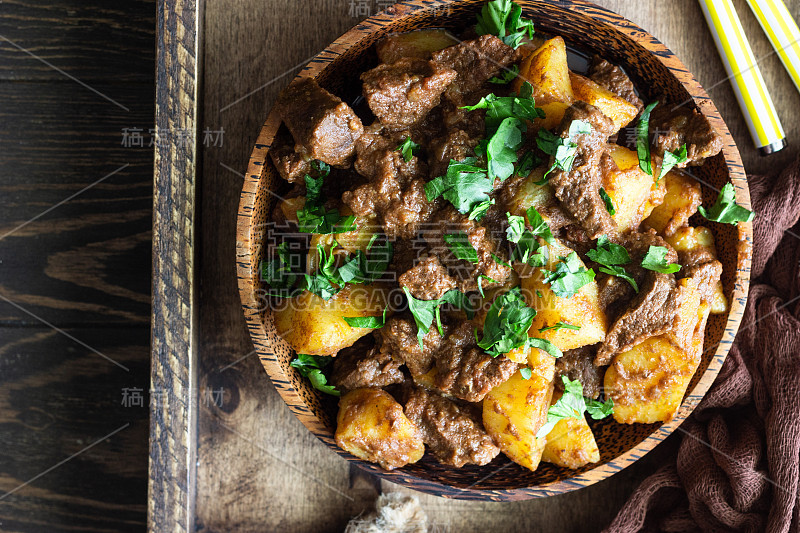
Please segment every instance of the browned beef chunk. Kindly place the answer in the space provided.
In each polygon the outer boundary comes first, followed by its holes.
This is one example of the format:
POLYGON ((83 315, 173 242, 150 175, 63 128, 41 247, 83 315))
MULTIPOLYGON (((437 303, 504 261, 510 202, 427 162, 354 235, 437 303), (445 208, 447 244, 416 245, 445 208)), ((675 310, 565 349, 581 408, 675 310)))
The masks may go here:
POLYGON ((281 176, 290 183, 304 183, 304 176, 312 172, 310 161, 306 155, 295 151, 294 145, 283 140, 277 139, 269 151, 270 156, 276 168, 281 176))
POLYGON ((421 259, 415 266, 401 275, 398 279, 400 285, 407 288, 413 297, 423 300, 434 300, 439 298, 448 291, 456 287, 456 281, 448 274, 447 270, 440 262, 438 257, 434 255, 430 255, 421 259))
POLYGON ((596 356, 595 364, 600 366, 609 364, 615 354, 628 350, 651 337, 665 333, 674 328, 681 299, 681 292, 677 290, 674 275, 655 272, 651 272, 644 286, 640 286, 640 292, 631 304, 630 308, 626 311, 614 322, 596 356))
POLYGON ((410 393, 404 409, 406 415, 422 432, 424 442, 430 451, 440 462, 460 468, 466 464, 486 465, 497 456, 500 450, 483 428, 479 411, 467 406, 462 406, 439 395, 417 387, 410 393))
POLYGON ((697 280, 702 299, 709 302, 713 297, 717 282, 720 278, 722 271, 722 265, 708 250, 702 249, 696 249, 690 251, 678 253, 679 263, 683 266, 677 275, 680 278, 693 278, 697 280))
POLYGON ((381 351, 390 355, 395 360, 406 365, 413 376, 419 376, 430 371, 434 363, 434 354, 439 348, 443 340, 436 327, 432 327, 428 333, 423 339, 423 347, 420 347, 417 337, 417 327, 413 318, 409 315, 396 316, 388 319, 385 326, 378 331, 381 341, 381 351))
POLYGON ((613 323, 626 308, 629 303, 635 296, 635 292, 632 286, 626 281, 621 278, 600 272, 596 278, 598 286, 599 298, 599 302, 605 313, 608 320, 613 323))
POLYGON ((714 156, 722 150, 722 138, 714 129, 705 116, 693 109, 682 106, 677 107, 672 104, 660 104, 654 108, 650 120, 650 132, 653 136, 652 145, 652 153, 662 156, 667 151, 675 153, 685 143, 687 148, 687 162, 676 165, 679 167, 701 165, 706 159, 714 156))
MULTIPOLYGON (((550 186, 545 183, 542 196, 549 199, 545 203, 536 206, 537 211, 541 214, 553 232, 576 222, 566 211, 560 203, 550 191, 550 186)), ((531 179, 535 181, 541 180, 544 171, 536 169, 530 177, 514 175, 504 181, 500 188, 497 189, 497 201, 500 206, 504 206, 508 205, 512 202, 520 187, 527 179, 531 179)), ((505 208, 501 209, 502 217, 506 217, 505 208)))
POLYGON ((611 92, 616 94, 635 106, 640 110, 644 107, 642 100, 638 97, 633 83, 620 67, 613 64, 595 55, 590 66, 589 73, 589 77, 598 84, 611 92))
POLYGON ((487 354, 477 346, 474 331, 475 325, 470 322, 464 322, 456 327, 445 337, 444 341, 435 355, 437 373, 435 380, 436 387, 446 394, 470 402, 480 402, 493 387, 508 380, 518 368, 518 364, 503 356, 493 357, 487 354))
POLYGON ((456 77, 456 71, 427 60, 411 58, 403 58, 392 64, 383 64, 361 75, 364 95, 371 110, 384 126, 392 130, 400 130, 408 128, 419 122, 429 111, 439 104, 441 94, 456 77))
POLYGON ((372 337, 365 337, 363 342, 358 342, 353 346, 341 350, 334 359, 331 381, 336 387, 349 390, 368 387, 383 387, 404 382, 404 376, 400 369, 401 363, 393 360, 389 354, 380 351, 376 346, 372 345, 372 337))
POLYGON ((578 380, 582 383, 584 396, 597 399, 603 387, 604 368, 595 366, 593 362, 599 345, 597 344, 566 351, 563 356, 557 359, 555 369, 556 375, 555 382, 556 388, 563 391, 563 382, 560 376, 567 376, 571 381, 578 380))
POLYGON ((505 257, 505 251, 498 249, 496 242, 501 242, 502 235, 492 235, 485 226, 461 214, 454 208, 449 205, 436 213, 430 223, 422 229, 421 234, 428 245, 431 254, 439 256, 440 260, 457 282, 459 290, 466 292, 477 289, 478 276, 483 275, 501 283, 507 280, 511 274, 511 269, 497 262, 493 256, 505 257), (460 235, 465 233, 468 243, 477 251, 478 263, 457 259, 444 239, 444 235, 460 235))
POLYGON ((459 44, 433 53, 433 61, 438 63, 442 66, 456 71, 458 75, 454 82, 449 85, 444 94, 447 99, 459 106, 475 103, 469 101, 469 97, 484 85, 488 79, 498 74, 502 68, 506 67, 518 59, 518 53, 495 36, 489 35, 483 35, 477 39, 469 41, 464 41, 459 44))
MULTIPOLYGON (((599 189, 602 183, 600 160, 609 136, 614 128, 613 122, 595 107, 584 102, 576 102, 566 110, 564 117, 559 128, 561 138, 568 138, 570 126, 574 120, 581 120, 591 124, 592 132, 588 134, 579 134, 575 140, 577 147, 572 170, 568 172, 557 169, 550 174, 549 182, 555 191, 555 195, 570 215, 576 219, 585 230, 590 239, 595 239, 614 230, 616 226, 606 209, 605 204, 599 194, 599 189)), ((551 166, 555 160, 551 156, 551 166)))
POLYGON ((356 170, 371 181, 341 195, 342 201, 358 216, 377 216, 386 234, 393 238, 398 237, 410 239, 416 235, 419 225, 429 220, 435 210, 436 204, 427 201, 424 191, 425 180, 428 174, 426 164, 415 156, 409 161, 405 161, 400 152, 396 150, 399 143, 398 133, 386 133, 378 126, 372 125, 357 143, 358 156, 355 165, 356 170))
POLYGON ((474 149, 480 138, 472 136, 465 130, 457 129, 451 130, 444 136, 433 139, 429 148, 429 157, 428 161, 430 168, 430 176, 434 178, 445 174, 450 160, 462 161, 468 157, 475 157, 474 149))
POLYGON ((314 79, 304 78, 294 82, 282 92, 275 105, 279 114, 291 133, 298 147, 294 151, 305 153, 309 158, 319 160, 331 165, 346 166, 350 164, 355 147, 355 141, 364 133, 361 121, 351 108, 340 99, 319 86, 314 79))

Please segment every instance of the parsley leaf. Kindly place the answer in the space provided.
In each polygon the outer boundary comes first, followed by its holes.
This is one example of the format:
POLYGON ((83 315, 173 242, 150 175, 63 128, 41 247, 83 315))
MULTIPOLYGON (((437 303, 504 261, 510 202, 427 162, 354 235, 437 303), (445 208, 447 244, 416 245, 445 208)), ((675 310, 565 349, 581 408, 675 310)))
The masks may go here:
POLYGON ((473 207, 468 216, 468 220, 473 220, 480 221, 487 212, 492 205, 495 205, 495 199, 492 199, 484 201, 480 203, 473 207))
POLYGON ((293 286, 299 275, 291 270, 291 261, 287 242, 283 242, 275 248, 276 258, 261 263, 261 276, 263 281, 270 285, 271 288, 280 289, 287 289, 293 286))
POLYGON ((662 178, 676 165, 687 161, 687 149, 686 144, 683 144, 678 151, 674 153, 667 151, 665 151, 658 177, 656 181, 657 183, 662 178))
POLYGON ((429 331, 435 318, 440 334, 443 334, 439 308, 442 303, 450 303, 466 310, 468 318, 472 317, 473 311, 469 305, 466 295, 455 289, 448 291, 440 298, 436 300, 420 300, 413 297, 410 293, 407 287, 402 287, 405 293, 408 301, 409 309, 413 316, 418 329, 417 336, 420 347, 423 347, 423 339, 429 331))
POLYGON ((477 264, 478 260, 477 250, 472 245, 469 241, 467 234, 464 232, 460 232, 456 234, 446 234, 442 237, 454 255, 457 259, 464 260, 477 264))
POLYGON ((342 217, 337 209, 327 209, 324 205, 325 199, 322 193, 322 186, 324 178, 328 175, 330 166, 321 163, 317 165, 321 172, 317 179, 305 174, 306 194, 305 206, 297 212, 298 222, 298 230, 303 233, 322 234, 332 234, 355 231, 355 216, 342 217))
POLYGON ((596 249, 589 250, 586 254, 589 259, 605 266, 618 265, 624 265, 630 263, 630 257, 627 250, 622 246, 611 242, 607 236, 601 235, 597 241, 596 249))
POLYGON ((554 161, 552 165, 545 173, 539 184, 546 182, 548 175, 557 168, 568 173, 572 169, 578 146, 576 140, 578 135, 585 134, 590 134, 592 130, 591 124, 582 120, 573 120, 569 127, 568 136, 564 138, 555 135, 548 130, 544 129, 540 129, 537 134, 537 146, 544 152, 549 155, 554 157, 554 161))
POLYGON ((538 332, 543 333, 547 331, 552 330, 556 331, 562 329, 577 330, 581 330, 580 326, 570 324, 559 321, 555 325, 542 328, 540 328, 538 332))
POLYGON ((385 324, 388 307, 385 307, 382 316, 352 317, 342 317, 346 323, 352 327, 359 328, 369 328, 373 329, 382 328, 385 324))
MULTIPOLYGON (((515 260, 535 266, 543 266, 545 263, 545 257, 543 252, 539 252, 542 248, 537 239, 537 234, 527 229, 525 225, 525 220, 522 216, 517 216, 507 213, 509 225, 507 229, 507 237, 509 241, 517 245, 511 255, 511 261, 515 260)), ((544 233, 537 221, 536 231, 540 233, 544 233)), ((544 226, 549 233, 549 227, 544 223, 544 226)), ((552 239, 552 233, 549 238, 552 239)))
POLYGON ((587 270, 581 263, 576 252, 572 252, 565 258, 560 258, 555 270, 551 272, 544 269, 547 274, 543 282, 549 283, 556 296, 570 298, 584 286, 594 280, 595 272, 591 269, 587 270))
POLYGON ((649 132, 649 123, 650 115, 654 107, 658 105, 658 101, 654 101, 643 109, 636 127, 637 143, 637 153, 641 170, 652 177, 652 165, 650 153, 649 132))
POLYGON ((484 5, 477 18, 478 22, 475 28, 478 35, 491 34, 497 36, 507 45, 515 49, 520 45, 523 38, 526 34, 530 39, 534 32, 534 25, 532 21, 521 18, 522 10, 520 6, 510 0, 492 0, 484 5))
POLYGON ((584 398, 582 385, 579 380, 572 381, 566 376, 562 374, 562 381, 564 385, 564 391, 561 397, 548 409, 546 422, 539 430, 536 435, 537 439, 545 438, 552 430, 558 421, 569 418, 581 419, 588 410, 593 419, 601 419, 613 413, 613 402, 610 398, 604 403, 597 400, 584 398))
POLYGON ((501 76, 499 77, 496 76, 489 79, 489 83, 504 85, 509 83, 517 77, 519 73, 519 65, 513 65, 509 68, 504 68, 501 76))
POLYGON ((481 109, 485 109, 486 113, 485 120, 487 128, 487 133, 491 134, 496 131, 502 121, 508 118, 514 118, 524 121, 530 121, 540 118, 544 118, 545 115, 543 109, 535 107, 535 100, 532 98, 530 89, 526 88, 531 85, 527 82, 523 86, 527 95, 523 95, 522 90, 520 95, 504 97, 499 97, 492 93, 482 97, 480 101, 474 105, 461 108, 470 111, 481 109))
POLYGON ((486 279, 490 283, 494 284, 495 283, 499 283, 498 281, 488 276, 482 274, 478 276, 477 282, 478 290, 482 298, 486 298, 485 297, 484 291, 482 285, 482 280, 486 279))
POLYGON ((668 264, 666 257, 668 251, 666 247, 651 245, 641 263, 641 266, 646 269, 663 273, 674 273, 680 270, 681 266, 677 264, 668 264))
POLYGON ((520 347, 525 346, 528 341, 527 333, 536 314, 535 310, 529 307, 521 296, 519 287, 516 287, 495 299, 488 311, 484 323, 483 334, 478 344, 486 353, 495 357, 520 347))
POLYGON ((541 163, 540 159, 531 151, 526 151, 518 163, 515 173, 515 175, 522 176, 524 177, 529 175, 533 170, 536 167, 541 163))
POLYGON ((333 386, 327 384, 327 378, 322 370, 333 362, 333 358, 328 356, 319 356, 303 354, 297 354, 296 358, 290 362, 290 366, 298 370, 301 375, 308 378, 314 388, 324 393, 336 396, 340 396, 340 392, 333 386))
POLYGON ((530 206, 526 212, 528 222, 532 227, 531 232, 534 236, 543 238, 548 244, 554 244, 554 237, 550 228, 544 219, 534 206, 530 206))
POLYGON ((511 268, 511 266, 509 263, 505 262, 498 256, 494 254, 490 254, 495 262, 503 266, 505 266, 511 268))
POLYGON ((726 183, 721 190, 717 199, 711 209, 707 210, 701 205, 698 209, 701 215, 708 220, 721 223, 735 224, 738 222, 749 222, 753 220, 754 213, 736 204, 735 191, 732 184, 726 183))
POLYGON ((514 164, 517 160, 517 151, 522 143, 522 133, 526 127, 524 123, 515 117, 504 118, 486 145, 487 166, 489 178, 499 178, 502 182, 514 173, 514 164))
POLYGON ((493 189, 493 180, 486 177, 486 170, 474 165, 478 159, 471 157, 461 162, 450 160, 445 176, 441 176, 432 180, 425 185, 425 193, 429 202, 440 196, 444 198, 457 208, 460 213, 465 214, 477 208, 483 203, 490 200, 488 195, 493 189))
POLYGON ((599 190, 599 194, 605 203, 605 207, 608 213, 613 217, 616 213, 615 207, 611 198, 602 186, 599 190))
POLYGON ((420 149, 420 145, 412 141, 409 135, 396 149, 396 151, 400 151, 404 160, 407 162, 410 161, 415 154, 415 150, 416 151, 420 149))
POLYGON ((526 229, 524 218, 520 216, 511 215, 510 213, 507 213, 507 217, 509 225, 506 231, 508 240, 513 243, 518 243, 526 229))
POLYGON ((600 272, 620 278, 628 282, 632 287, 637 294, 639 291, 638 286, 635 280, 623 267, 619 266, 601 266, 599 269, 600 272))
POLYGON ((520 373, 523 379, 526 380, 530 379, 532 375, 532 370, 527 366, 525 366, 519 369, 520 373))
POLYGON ((551 342, 547 340, 533 337, 529 337, 527 342, 528 346, 543 350, 553 357, 555 358, 559 358, 563 356, 563 354, 561 350, 551 342))

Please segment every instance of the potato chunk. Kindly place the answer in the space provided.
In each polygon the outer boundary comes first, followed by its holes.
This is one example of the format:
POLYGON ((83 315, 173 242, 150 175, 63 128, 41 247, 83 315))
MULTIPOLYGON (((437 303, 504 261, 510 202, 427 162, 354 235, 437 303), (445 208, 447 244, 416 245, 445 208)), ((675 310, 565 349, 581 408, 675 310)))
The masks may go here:
POLYGON ((556 127, 560 123, 566 109, 573 98, 573 89, 570 81, 565 42, 561 36, 548 40, 524 59, 520 66, 520 72, 512 86, 515 91, 519 92, 524 81, 529 81, 533 87, 533 93, 537 106, 542 108, 545 112, 545 118, 535 120, 535 126, 550 129, 556 127))
POLYGON ((386 288, 377 284, 369 285, 348 285, 327 301, 310 292, 306 291, 295 297, 281 301, 282 307, 273 311, 273 318, 277 332, 289 343, 296 352, 313 355, 333 355, 343 348, 350 346, 361 337, 371 332, 370 328, 354 328, 347 324, 342 317, 355 317, 380 316, 386 306, 388 292, 386 288))
POLYGON ((615 163, 616 168, 611 167, 610 172, 604 172, 602 186, 611 199, 616 211, 613 217, 621 234, 637 229, 644 218, 648 216, 656 205, 662 201, 664 191, 664 187, 655 184, 655 179, 640 170, 637 153, 616 144, 608 144, 607 152, 615 163))
MULTIPOLYGON (((542 338, 551 342, 562 351, 569 350, 596 343, 605 339, 607 328, 607 320, 599 302, 597 282, 593 281, 583 287, 570 298, 557 296, 552 290, 550 284, 544 282, 545 275, 538 269, 533 269, 528 277, 521 278, 522 293, 529 305, 537 311, 528 335, 542 338), (562 328, 539 332, 540 329, 554 326, 559 322, 579 326, 578 330, 562 328)), ((549 263, 544 267, 549 270, 555 270, 559 258, 569 255, 572 250, 557 242, 549 246, 549 263)))
POLYGON ((637 107, 615 94, 602 87, 590 79, 580 75, 569 72, 574 100, 585 102, 594 106, 613 121, 617 131, 627 125, 637 116, 639 111, 637 107))
POLYGON ((335 440, 339 447, 361 459, 377 463, 385 469, 390 470, 418 461, 423 455, 425 450, 420 430, 405 416, 402 406, 383 390, 363 388, 353 390, 342 396, 339 402, 335 440))
POLYGON ((532 371, 531 377, 526 381, 519 371, 508 380, 492 389, 483 400, 483 422, 486 430, 503 452, 513 461, 530 470, 535 470, 540 462, 546 439, 536 439, 536 433, 545 422, 553 391, 553 381, 555 365, 555 359, 539 349, 531 349, 529 355, 529 365, 532 371))
POLYGON ((614 401, 614 419, 621 423, 649 423, 670 421, 680 405, 689 383, 701 360, 705 325, 708 317, 709 305, 701 302, 699 291, 694 280, 687 278, 678 281, 680 290, 684 292, 679 313, 678 326, 671 332, 650 338, 630 350, 617 355, 605 374, 604 383, 606 392, 614 401))
POLYGON ((695 180, 679 171, 671 170, 661 181, 665 183, 666 191, 663 203, 652 210, 650 216, 646 218, 645 223, 662 235, 668 237, 673 235, 679 229, 688 225, 689 218, 696 212, 702 201, 702 194, 700 186, 695 180))
MULTIPOLYGON (((562 467, 575 469, 600 460, 600 454, 599 449, 584 414, 580 419, 574 418, 566 418, 558 421, 545 438, 546 442, 542 456, 542 461, 549 462, 562 467)), ((561 393, 556 392, 553 397, 553 404, 561 397, 561 393)))

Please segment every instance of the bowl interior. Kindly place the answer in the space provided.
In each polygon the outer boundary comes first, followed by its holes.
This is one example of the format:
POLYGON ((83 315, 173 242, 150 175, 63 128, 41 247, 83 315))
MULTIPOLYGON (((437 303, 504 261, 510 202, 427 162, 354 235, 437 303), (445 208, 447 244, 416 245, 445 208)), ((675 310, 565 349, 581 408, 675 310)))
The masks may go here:
MULTIPOLYGON (((684 402, 674 420, 666 424, 619 425, 610 419, 591 422, 601 453, 601 462, 570 471, 543 462, 535 473, 522 468, 500 455, 489 466, 468 466, 458 469, 442 465, 427 456, 417 463, 389 473, 374 465, 362 462, 337 448, 332 438, 336 407, 335 400, 316 391, 288 365, 294 355, 286 343, 276 334, 263 295, 258 266, 270 237, 269 214, 277 199, 274 193, 285 186, 266 155, 281 122, 273 111, 263 127, 251 159, 240 204, 237 255, 240 290, 249 329, 266 371, 287 403, 306 426, 341 455, 380 476, 431 493, 466 499, 521 499, 563 492, 596 482, 626 467, 666 437, 693 409, 718 374, 741 319, 749 276, 750 224, 737 226, 711 224, 723 269, 723 283, 732 308, 728 315, 712 315, 707 326, 703 359, 689 387, 684 402)), ((669 101, 698 107, 710 120, 724 140, 724 152, 691 171, 703 185, 704 204, 712 205, 718 189, 730 180, 736 186, 738 203, 749 208, 749 195, 739 155, 729 133, 712 102, 677 58, 647 33, 622 18, 590 3, 567 1, 517 1, 523 6, 525 16, 534 20, 538 32, 562 36, 572 48, 590 54, 595 53, 626 69, 647 102, 664 96, 669 101)), ((373 43, 390 33, 429 27, 445 27, 460 31, 473 23, 483 1, 438 2, 410 0, 361 23, 313 60, 299 76, 315 76, 321 85, 350 103, 360 92, 359 74, 377 64, 373 43)))

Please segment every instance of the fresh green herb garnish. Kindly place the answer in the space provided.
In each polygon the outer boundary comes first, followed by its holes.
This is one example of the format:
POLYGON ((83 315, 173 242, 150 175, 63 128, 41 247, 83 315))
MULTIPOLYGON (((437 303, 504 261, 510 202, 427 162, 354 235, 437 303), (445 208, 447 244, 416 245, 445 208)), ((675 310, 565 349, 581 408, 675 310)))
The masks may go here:
POLYGON ((569 418, 581 419, 587 411, 593 419, 598 420, 606 417, 613 413, 613 401, 609 398, 605 403, 592 399, 584 398, 582 385, 579 380, 572 381, 566 376, 562 374, 562 381, 564 385, 564 391, 560 399, 548 409, 546 422, 539 430, 536 435, 537 439, 545 438, 552 430, 558 421, 569 418))
POLYGON ((554 244, 554 237, 550 228, 544 219, 534 206, 528 208, 526 212, 528 223, 531 227, 531 232, 534 236, 543 238, 548 244, 554 244))
POLYGON ((319 258, 319 271, 313 275, 305 274, 305 289, 324 299, 328 300, 342 289, 346 283, 371 283, 382 276, 386 270, 393 256, 393 246, 389 240, 385 239, 383 245, 371 245, 369 255, 358 250, 355 255, 348 259, 340 266, 336 267, 336 257, 333 250, 338 244, 334 241, 329 252, 323 245, 317 245, 317 254, 319 258))
POLYGON ((446 234, 442 237, 454 255, 457 259, 469 261, 474 264, 478 264, 478 257, 477 250, 472 246, 466 233, 464 232, 460 232, 456 234, 446 234))
POLYGON ((382 328, 385 324, 388 306, 384 308, 382 316, 354 317, 342 317, 348 325, 352 327, 373 329, 382 328))
POLYGON ((521 377, 525 380, 531 379, 532 373, 531 369, 527 366, 523 366, 519 371, 520 371, 521 377))
POLYGON ((547 340, 533 337, 528 337, 528 346, 535 348, 540 349, 544 351, 550 355, 555 358, 559 358, 563 356, 562 351, 551 342, 547 340))
POLYGON ((649 123, 650 115, 654 107, 658 105, 658 101, 654 101, 643 109, 636 127, 637 143, 637 152, 640 168, 648 175, 652 176, 652 165, 650 153, 649 130, 649 123))
POLYGON ((602 186, 599 190, 599 196, 603 199, 606 209, 610 216, 615 216, 616 212, 613 202, 611 198, 602 186))
POLYGON ((566 257, 561 257, 554 271, 543 270, 546 274, 544 282, 549 283, 556 296, 570 298, 585 285, 593 281, 596 273, 591 269, 586 269, 581 263, 576 252, 572 252, 566 257))
POLYGON ((502 182, 514 173, 514 163, 518 160, 517 151, 522 144, 523 140, 522 134, 526 127, 522 121, 516 118, 504 118, 497 129, 488 140, 485 149, 487 163, 488 177, 492 179, 499 178, 502 182))
POLYGON ((707 210, 701 205, 698 209, 701 215, 709 221, 731 224, 735 224, 738 222, 748 222, 753 221, 754 213, 736 204, 735 190, 732 184, 727 183, 722 188, 714 204, 711 209, 707 210))
POLYGON ((481 109, 486 109, 486 118, 487 134, 492 135, 506 118, 514 118, 523 121, 530 121, 540 118, 544 118, 544 111, 536 106, 532 94, 531 84, 526 81, 519 95, 504 97, 499 97, 491 93, 482 98, 479 102, 472 106, 465 106, 461 108, 470 111, 481 109))
POLYGON ((415 154, 415 150, 416 151, 420 149, 420 145, 412 141, 410 135, 398 146, 396 150, 401 152, 403 159, 407 162, 411 160, 415 154))
POLYGON ((492 199, 484 201, 473 207, 468 216, 468 220, 473 220, 480 221, 487 212, 492 205, 495 205, 495 199, 492 199))
POLYGON ((683 144, 678 151, 674 153, 667 151, 664 153, 659 175, 656 182, 660 181, 671 169, 677 165, 687 161, 687 149, 686 144, 683 144))
POLYGON ((533 266, 542 266, 546 263, 544 254, 540 252, 541 247, 537 239, 537 235, 525 227, 525 218, 507 213, 509 225, 507 229, 507 237, 509 241, 517 245, 511 255, 511 260, 529 264, 533 266))
POLYGON ((402 287, 405 293, 409 304, 409 310, 412 314, 418 329, 417 336, 420 346, 423 347, 423 339, 429 331, 435 318, 440 335, 443 335, 443 331, 440 314, 440 305, 444 303, 448 303, 464 309, 469 319, 474 313, 465 294, 455 289, 448 291, 440 298, 436 300, 420 300, 413 297, 410 293, 407 287, 402 287))
POLYGON ((477 282, 478 290, 482 298, 485 298, 485 296, 482 284, 482 280, 488 280, 489 283, 500 283, 496 280, 495 280, 488 276, 482 274, 478 276, 477 282))
POLYGON ((510 0, 492 0, 484 5, 477 18, 478 22, 475 28, 478 35, 492 34, 498 37, 507 45, 516 49, 527 34, 529 40, 534 32, 534 25, 532 21, 522 18, 522 8, 510 0))
POLYGON ((668 264, 666 258, 668 251, 666 247, 651 245, 641 263, 641 266, 646 269, 662 273, 674 273, 680 270, 681 266, 677 264, 668 264))
POLYGON ((638 294, 638 285, 631 275, 621 266, 630 263, 630 257, 626 249, 622 246, 611 242, 607 236, 601 235, 597 242, 596 248, 587 252, 587 257, 601 265, 598 271, 626 280, 634 289, 638 294))
POLYGON ((555 324, 556 325, 545 327, 538 330, 542 333, 552 330, 557 331, 561 329, 580 330, 580 326, 569 324, 560 321, 555 324))
POLYGON ((519 65, 513 65, 509 68, 505 68, 502 73, 503 74, 499 77, 496 76, 489 79, 489 83, 504 85, 509 83, 517 77, 519 73, 519 65))
POLYGON ((515 175, 524 177, 529 175, 533 170, 536 167, 541 163, 540 159, 531 151, 526 151, 518 163, 515 171, 515 175))
POLYGON ((512 350, 526 345, 528 341, 528 331, 536 314, 535 310, 529 307, 521 296, 519 287, 515 287, 496 299, 488 311, 484 324, 482 337, 478 343, 479 347, 494 357, 507 353, 512 350))
POLYGON ((275 289, 287 289, 293 286, 299 275, 291 270, 291 261, 287 242, 283 242, 275 248, 276 258, 261 263, 261 279, 275 289))
POLYGON ((336 396, 340 396, 340 392, 333 386, 327 384, 327 378, 322 370, 333 362, 333 357, 302 354, 297 354, 296 358, 290 362, 290 366, 298 370, 301 375, 308 378, 314 388, 324 393, 336 396))
POLYGON ((501 265, 506 267, 511 268, 510 264, 502 260, 501 258, 494 254, 491 254, 491 255, 495 262, 501 265))
POLYGON ((297 212, 298 222, 298 230, 303 233, 322 234, 334 234, 352 231, 356 230, 355 216, 342 217, 337 209, 327 209, 324 205, 325 199, 322 193, 322 187, 324 179, 328 175, 330 167, 322 162, 316 162, 316 166, 319 170, 319 176, 314 178, 309 175, 304 176, 306 187, 306 197, 304 207, 297 212))
POLYGON ((486 170, 474 165, 478 159, 471 157, 461 162, 450 160, 445 176, 441 176, 432 180, 425 185, 425 191, 428 201, 432 201, 437 197, 442 196, 458 209, 459 213, 466 214, 481 207, 485 202, 489 201, 489 194, 493 189, 493 180, 486 177, 486 170))
POLYGON ((547 154, 554 157, 553 165, 546 171, 542 179, 538 184, 546 183, 548 175, 557 168, 563 171, 567 172, 571 171, 576 154, 578 145, 576 141, 578 135, 585 134, 590 134, 592 130, 591 124, 582 120, 573 120, 571 124, 566 139, 555 135, 545 129, 539 129, 536 141, 539 148, 547 154))

